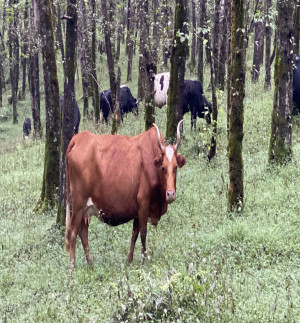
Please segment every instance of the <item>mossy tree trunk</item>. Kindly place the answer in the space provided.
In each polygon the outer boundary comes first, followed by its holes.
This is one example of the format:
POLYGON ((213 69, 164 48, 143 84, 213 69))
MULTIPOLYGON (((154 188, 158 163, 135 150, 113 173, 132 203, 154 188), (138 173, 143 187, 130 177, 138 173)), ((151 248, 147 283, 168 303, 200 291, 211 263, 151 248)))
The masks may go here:
POLYGON ((292 53, 293 47, 293 36, 294 26, 293 22, 294 2, 293 0, 278 0, 277 4, 278 18, 277 22, 278 40, 276 49, 274 79, 275 86, 273 110, 271 124, 271 135, 269 149, 269 162, 273 162, 277 164, 281 164, 285 162, 291 157, 292 151, 291 142, 292 132, 291 115, 293 104, 292 97, 293 57, 292 53))
POLYGON ((230 82, 231 86, 230 101, 231 107, 229 117, 229 133, 228 148, 229 170, 228 204, 229 210, 232 211, 241 211, 243 207, 243 199, 244 195, 243 188, 243 169, 242 144, 244 133, 243 134, 244 111, 243 101, 245 93, 245 34, 244 11, 244 0, 232 0, 231 21, 231 51, 230 82))
POLYGON ((57 198, 59 182, 59 170, 61 135, 59 88, 57 73, 54 33, 51 4, 51 0, 37 0, 39 16, 41 41, 42 41, 43 68, 44 76, 45 103, 46 113, 46 138, 45 147, 44 168, 43 183, 41 197, 42 206, 41 211, 57 206, 57 198))
POLYGON ((21 99, 25 101, 26 91, 25 93, 26 87, 26 71, 28 64, 27 65, 28 57, 28 24, 28 0, 26 0, 24 6, 25 6, 24 11, 24 19, 23 24, 24 27, 22 31, 22 52, 21 56, 22 74, 22 86, 21 99))
MULTIPOLYGON (((216 77, 217 82, 218 81, 219 65, 219 54, 220 46, 219 48, 220 36, 220 0, 216 0, 215 2, 214 11, 214 15, 213 34, 213 38, 212 47, 211 48, 207 42, 207 45, 213 52, 214 60, 214 69, 216 77)), ((208 56, 208 60, 210 60, 212 55, 207 52, 208 56)))
POLYGON ((134 38, 135 18, 135 5, 129 0, 128 1, 128 13, 127 30, 126 47, 126 51, 128 55, 127 76, 127 81, 132 81, 132 66, 133 60, 134 42, 134 38))
POLYGON ((65 71, 64 92, 64 101, 62 127, 62 142, 61 151, 60 172, 59 195, 59 203, 56 223, 64 227, 66 212, 65 214, 66 194, 66 179, 65 164, 67 147, 74 133, 74 129, 75 85, 76 54, 77 34, 77 0, 68 0, 67 6, 66 41, 65 71))
POLYGON ((192 2, 191 8, 192 26, 192 38, 191 51, 190 70, 192 74, 194 70, 196 63, 196 27, 197 29, 196 22, 196 2, 195 0, 191 0, 192 2))
POLYGON ((92 85, 93 93, 94 111, 94 115, 95 123, 99 125, 100 119, 100 107, 99 92, 99 88, 97 79, 96 66, 96 4, 95 0, 91 0, 92 15, 91 32, 92 36, 91 47, 91 67, 92 85))
POLYGON ((231 63, 231 1, 227 0, 226 5, 226 16, 228 20, 227 27, 228 42, 227 47, 227 97, 227 112, 226 110, 227 118, 227 138, 229 138, 229 118, 231 107, 230 99, 231 97, 231 86, 230 82, 231 76, 231 67, 230 69, 231 63))
POLYGON ((220 47, 219 51, 218 70, 218 80, 217 78, 216 83, 217 87, 223 91, 224 91, 225 87, 226 66, 227 58, 228 60, 227 54, 227 50, 228 36, 227 32, 228 18, 228 7, 227 2, 230 0, 223 0, 220 4, 220 30, 222 31, 220 34, 220 47))
POLYGON ((187 0, 176 0, 175 11, 175 17, 174 34, 171 52, 171 60, 170 79, 167 106, 167 121, 166 138, 169 140, 175 139, 177 126, 179 119, 182 118, 182 104, 183 96, 178 93, 183 93, 184 81, 185 64, 187 52, 188 40, 188 34, 186 22, 187 22, 187 0))

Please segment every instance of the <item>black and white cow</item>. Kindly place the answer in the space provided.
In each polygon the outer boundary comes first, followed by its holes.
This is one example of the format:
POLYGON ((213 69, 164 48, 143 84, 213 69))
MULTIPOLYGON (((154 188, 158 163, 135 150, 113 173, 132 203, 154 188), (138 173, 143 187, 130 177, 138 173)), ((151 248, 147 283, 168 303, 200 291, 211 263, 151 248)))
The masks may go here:
MULTIPOLYGON (((120 109, 121 119, 123 119, 124 112, 125 113, 131 112, 135 111, 138 115, 138 104, 140 101, 140 99, 135 99, 132 94, 129 87, 126 85, 122 85, 120 88, 120 97, 119 101, 120 105, 120 109)), ((113 111, 112 102, 111 90, 109 89, 110 90, 105 90, 99 93, 100 104, 100 108, 103 114, 103 119, 104 117, 105 122, 108 122, 108 118, 110 113, 113 111)))
MULTIPOLYGON (((197 116, 200 118, 204 118, 209 125, 211 122, 211 118, 212 108, 211 104, 205 97, 203 91, 202 82, 195 80, 184 80, 183 105, 183 114, 191 111, 191 127, 196 127, 196 120, 197 116)), ((169 72, 164 73, 156 74, 154 80, 154 105, 160 108, 166 104, 168 92, 170 75, 169 72)))
POLYGON ((27 117, 28 118, 25 118, 23 125, 23 137, 24 139, 28 139, 29 135, 31 131, 31 119, 27 117))
POLYGON ((300 110, 300 55, 295 55, 294 57, 293 76, 293 99, 294 105, 292 114, 295 115, 299 114, 300 110))
MULTIPOLYGON (((81 116, 77 101, 75 99, 74 114, 74 135, 78 133, 80 122, 81 116)), ((64 96, 60 96, 61 115, 61 117, 63 113, 64 101, 64 96)), ((62 121, 62 118, 61 119, 62 121)))

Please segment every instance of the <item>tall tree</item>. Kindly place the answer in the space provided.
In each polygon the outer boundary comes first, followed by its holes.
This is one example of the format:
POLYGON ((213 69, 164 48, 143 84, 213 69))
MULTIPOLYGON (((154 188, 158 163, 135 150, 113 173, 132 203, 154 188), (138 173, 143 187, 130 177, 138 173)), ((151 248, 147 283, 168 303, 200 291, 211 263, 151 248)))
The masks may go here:
POLYGON ((187 17, 187 0, 176 0, 175 9, 175 15, 174 34, 171 52, 171 62, 170 79, 168 96, 167 107, 167 121, 166 138, 171 139, 175 138, 178 121, 182 119, 182 104, 183 96, 178 94, 183 92, 184 84, 185 64, 188 44, 187 17))
POLYGON ((91 45, 91 68, 92 84, 93 92, 94 112, 94 116, 96 124, 98 124, 100 120, 100 107, 99 94, 99 90, 96 71, 96 4, 95 0, 90 0, 92 15, 91 32, 92 36, 91 45))
POLYGON ((45 150, 44 169, 42 191, 40 199, 42 203, 42 211, 57 205, 57 191, 59 184, 59 170, 61 135, 60 106, 56 59, 53 22, 51 3, 51 0, 36 0, 38 7, 40 27, 40 32, 42 44, 43 66, 45 98, 46 118, 46 135, 45 150))
POLYGON ((278 0, 277 3, 278 18, 277 20, 278 40, 276 47, 275 66, 274 79, 275 85, 274 100, 271 124, 271 135, 269 149, 269 161, 274 162, 278 164, 282 164, 290 158, 292 151, 291 142, 292 132, 291 115, 293 103, 292 98, 292 81, 293 73, 292 69, 293 61, 293 36, 294 26, 293 22, 294 0, 278 0))
POLYGON ((199 24, 200 32, 198 35, 198 78, 203 84, 203 77, 204 61, 203 42, 206 26, 206 0, 199 0, 199 24))
POLYGON ((10 12, 9 35, 9 48, 10 70, 11 93, 11 97, 13 108, 13 123, 18 123, 17 102, 18 83, 19 79, 19 48, 18 25, 18 5, 17 7, 18 1, 16 0, 10 0, 9 4, 10 6, 10 12))
POLYGON ((65 18, 67 22, 66 25, 66 46, 65 69, 64 94, 63 121, 62 119, 62 144, 61 151, 60 172, 59 195, 59 204, 56 222, 62 226, 65 224, 65 215, 66 193, 66 177, 65 168, 66 152, 70 141, 74 133, 74 118, 75 96, 75 80, 76 58, 77 30, 77 0, 68 0, 67 7, 67 14, 65 18))
POLYGON ((271 39, 272 35, 271 18, 271 12, 272 0, 265 0, 265 44, 266 42, 265 51, 265 89, 270 89, 271 85, 271 39))
POLYGON ((245 41, 244 4, 244 0, 233 0, 231 10, 231 50, 230 83, 231 87, 230 100, 231 105, 229 117, 229 132, 228 149, 229 171, 228 204, 230 211, 241 211, 243 207, 243 199, 244 195, 243 188, 243 169, 242 144, 244 133, 243 134, 244 111, 243 101, 245 93, 245 41))
POLYGON ((196 27, 197 29, 196 22, 196 0, 191 0, 192 2, 191 10, 192 22, 192 37, 191 52, 190 69, 192 73, 194 69, 196 64, 196 27))
POLYGON ((264 37, 264 29, 263 8, 263 4, 262 0, 258 0, 257 4, 258 2, 255 18, 255 20, 254 27, 255 25, 254 43, 253 66, 252 64, 252 81, 257 83, 259 75, 260 71, 260 65, 262 64, 263 60, 264 37))
POLYGON ((28 0, 26 0, 24 6, 25 6, 24 11, 23 29, 22 32, 22 43, 23 41, 22 48, 21 62, 22 68, 22 90, 21 95, 22 101, 23 99, 24 101, 26 92, 25 93, 26 87, 26 69, 27 65, 28 47, 28 0))
POLYGON ((29 66, 28 70, 29 80, 29 86, 31 101, 31 105, 33 124, 33 137, 37 139, 42 137, 42 128, 40 114, 40 91, 39 68, 39 50, 38 46, 39 36, 38 30, 39 22, 39 18, 36 1, 33 1, 33 3, 30 15, 30 28, 31 32, 28 38, 29 40, 29 66))
POLYGON ((127 81, 132 81, 132 64, 133 60, 134 44, 134 37, 135 17, 135 7, 134 3, 131 3, 131 0, 128 0, 128 15, 127 28, 126 49, 128 55, 127 76, 127 81))

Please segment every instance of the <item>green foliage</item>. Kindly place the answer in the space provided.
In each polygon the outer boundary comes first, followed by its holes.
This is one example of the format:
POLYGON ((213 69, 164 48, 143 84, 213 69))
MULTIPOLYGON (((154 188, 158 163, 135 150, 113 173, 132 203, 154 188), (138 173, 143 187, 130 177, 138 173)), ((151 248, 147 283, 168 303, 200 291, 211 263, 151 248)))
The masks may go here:
MULTIPOLYGON (((273 99, 273 91, 263 92, 263 77, 254 85, 248 76, 246 83, 243 148, 245 196, 243 213, 238 217, 227 214, 227 191, 228 175, 225 94, 219 92, 218 137, 217 155, 213 161, 207 162, 207 152, 211 128, 201 119, 197 120, 197 131, 190 131, 190 114, 184 116, 184 132, 179 151, 185 156, 187 163, 177 174, 177 200, 171 205, 156 228, 149 225, 147 239, 147 260, 142 264, 140 250, 141 244, 138 240, 132 265, 126 262, 132 228, 132 222, 112 228, 92 218, 89 234, 90 246, 94 261, 94 271, 89 270, 79 238, 76 251, 77 266, 71 275, 68 270, 69 259, 64 249, 64 233, 55 225, 56 210, 39 215, 32 211, 40 194, 43 174, 44 143, 40 141, 22 141, 22 123, 12 126, 11 117, 6 121, 0 119, 0 216, 1 224, 0 257, 0 321, 17 322, 29 321, 38 322, 57 322, 64 321, 87 322, 297 322, 300 318, 300 293, 299 278, 300 230, 299 178, 300 142, 299 119, 295 119, 293 126, 293 154, 291 162, 284 166, 268 166, 268 149, 273 99)), ((144 131, 144 108, 141 103, 139 116, 128 114, 118 130, 119 134, 134 135, 144 131)), ((88 119, 80 124, 80 131, 87 130, 98 133, 110 133, 111 124, 96 126, 88 119)), ((166 108, 156 109, 156 122, 164 134, 165 130, 166 108)), ((30 101, 18 102, 20 121, 30 115, 30 101)), ((101 86, 108 88, 105 67, 101 65, 101 86)), ((203 91, 208 99, 210 95, 207 89, 209 78, 207 69, 203 91)), ((135 82, 128 84, 135 96, 138 88, 135 82)), ((133 80, 137 80, 137 70, 135 66, 133 80)), ((78 104, 82 109, 82 102, 77 94, 78 104)), ((0 107, 0 115, 8 113, 0 107)), ((5 93, 4 98, 5 103, 9 94, 5 93)), ((80 84, 78 80, 77 88, 79 94, 80 84)))

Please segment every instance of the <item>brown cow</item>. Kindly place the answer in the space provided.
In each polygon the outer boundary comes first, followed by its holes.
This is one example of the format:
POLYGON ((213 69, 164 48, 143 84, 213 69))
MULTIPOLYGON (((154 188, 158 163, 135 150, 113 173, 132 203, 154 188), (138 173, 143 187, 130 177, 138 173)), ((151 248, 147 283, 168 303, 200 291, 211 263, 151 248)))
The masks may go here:
POLYGON ((177 128, 177 142, 175 146, 164 146, 164 141, 156 125, 142 134, 132 137, 120 135, 96 135, 89 132, 82 132, 72 138, 67 149, 66 166, 67 205, 65 246, 70 255, 70 264, 72 269, 75 265, 75 247, 77 235, 79 234, 88 264, 92 267, 92 259, 89 251, 88 238, 88 229, 91 216, 94 215, 109 225, 115 226, 133 220, 133 230, 128 258, 130 263, 133 259, 134 248, 139 232, 141 236, 143 257, 146 251, 147 220, 156 226, 161 216, 167 212, 167 204, 172 203, 176 197, 176 178, 177 166, 181 168, 185 163, 185 158, 177 153, 180 141, 180 134, 179 129, 181 121, 177 128), (70 218, 69 195, 69 187, 71 188, 72 202, 72 215, 70 218))

